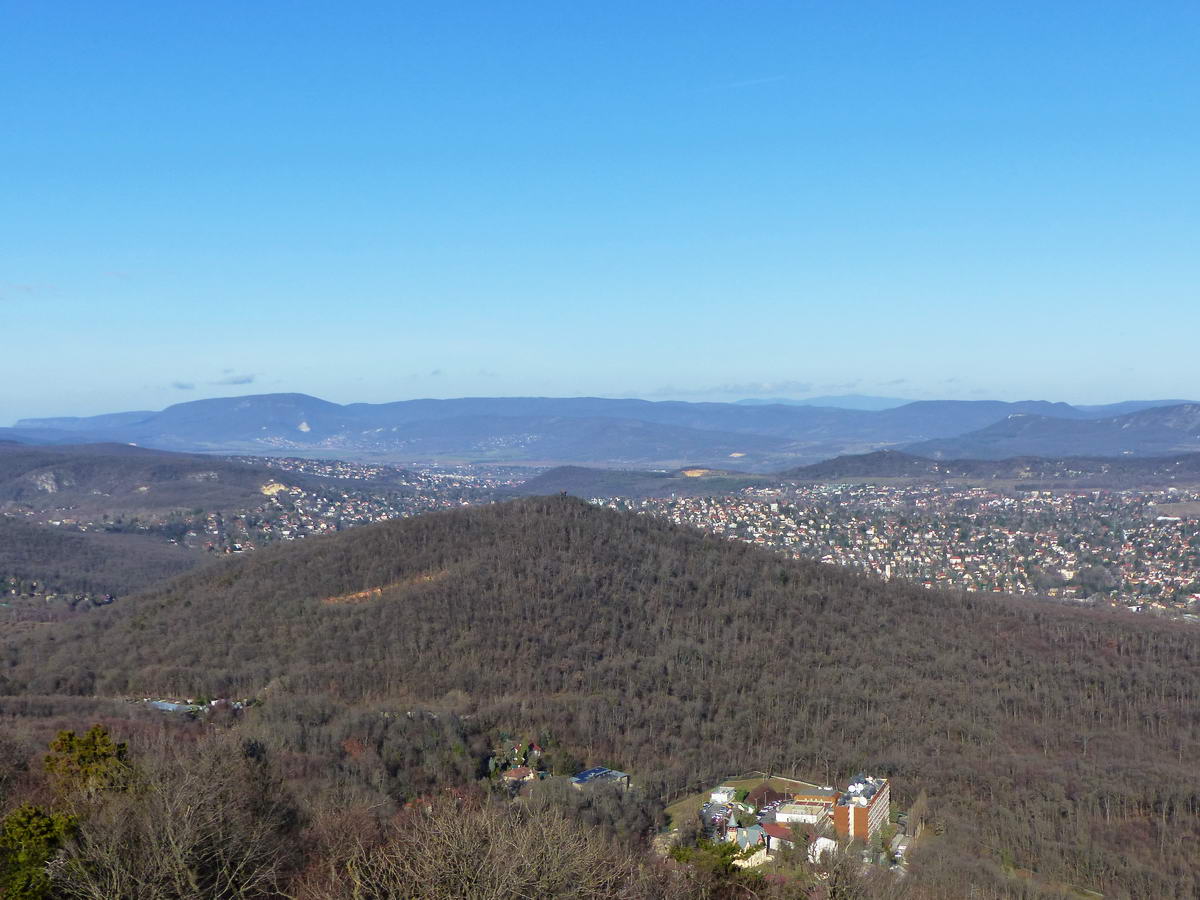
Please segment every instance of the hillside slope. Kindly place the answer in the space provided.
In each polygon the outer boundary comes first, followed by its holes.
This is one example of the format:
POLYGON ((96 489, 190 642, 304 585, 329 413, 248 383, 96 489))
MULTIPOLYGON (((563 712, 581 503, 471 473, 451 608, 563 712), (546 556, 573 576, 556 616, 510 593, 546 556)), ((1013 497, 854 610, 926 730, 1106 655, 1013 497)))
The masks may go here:
POLYGON ((108 593, 121 595, 142 589, 208 561, 206 557, 146 535, 132 534, 83 533, 36 525, 0 515, 0 579, 14 579, 20 584, 37 582, 40 594, 48 593, 101 595, 108 593))
POLYGON ((929 869, 984 857, 994 879, 1014 863, 1048 878, 1101 890, 1108 896, 1185 897, 1200 887, 1191 850, 1200 836, 1200 797, 1191 763, 1200 751, 1200 633, 1195 629, 1015 600, 945 594, 861 579, 846 571, 795 561, 641 517, 600 510, 568 498, 540 498, 383 524, 257 554, 214 572, 193 573, 162 589, 5 648, 9 682, 34 693, 261 696, 269 707, 308 709, 304 696, 331 695, 342 705, 364 700, 465 705, 474 714, 537 733, 547 728, 588 756, 633 768, 641 784, 664 797, 750 767, 798 772, 828 783, 864 769, 891 774, 901 806, 926 789, 947 832, 930 848, 929 869))
POLYGON ((940 459, 998 459, 1020 456, 1153 456, 1200 452, 1200 404, 1184 404, 1178 406, 1150 408, 1107 418, 1075 420, 1039 415, 1016 414, 986 427, 963 435, 914 443, 904 448, 909 453, 940 459))
POLYGON ((261 501, 261 487, 281 477, 266 467, 189 454, 171 453, 118 444, 88 444, 57 446, 35 446, 0 442, 0 506, 9 501, 34 510, 70 508, 82 512, 101 510, 105 512, 203 507, 209 509, 240 506, 261 501))

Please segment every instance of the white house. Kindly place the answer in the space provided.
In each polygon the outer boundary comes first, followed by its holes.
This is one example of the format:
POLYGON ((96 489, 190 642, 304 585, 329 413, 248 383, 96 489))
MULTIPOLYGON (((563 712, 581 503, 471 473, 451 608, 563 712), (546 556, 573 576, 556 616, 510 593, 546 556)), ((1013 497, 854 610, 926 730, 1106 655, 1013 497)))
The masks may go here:
POLYGON ((817 837, 810 843, 808 854, 810 863, 815 864, 819 864, 823 856, 827 853, 832 854, 836 854, 838 850, 838 845, 836 841, 825 837, 817 837))
POLYGON ((728 804, 732 802, 737 792, 735 788, 728 786, 721 786, 711 792, 711 800, 716 803, 723 804, 728 804))

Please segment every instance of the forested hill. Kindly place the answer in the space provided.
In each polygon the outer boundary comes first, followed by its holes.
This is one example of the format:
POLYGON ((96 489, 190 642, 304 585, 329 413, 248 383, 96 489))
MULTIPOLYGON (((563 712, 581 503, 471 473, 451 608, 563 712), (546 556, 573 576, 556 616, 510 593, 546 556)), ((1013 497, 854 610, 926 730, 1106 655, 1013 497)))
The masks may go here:
POLYGON ((45 694, 258 696, 267 710, 312 710, 318 696, 348 707, 363 701, 438 705, 533 734, 548 728, 582 757, 632 770, 641 786, 664 797, 749 768, 791 772, 830 784, 861 770, 890 774, 899 806, 927 789, 942 836, 930 839, 914 864, 913 884, 990 883, 999 891, 1016 868, 1034 872, 1040 884, 1064 883, 1102 891, 1106 897, 1193 897, 1200 889, 1193 852, 1200 834, 1200 795, 1193 761, 1200 756, 1200 632, 1111 614, 979 595, 947 594, 863 579, 843 570, 779 557, 752 547, 556 496, 384 523, 259 553, 216 571, 191 573, 158 591, 53 627, 4 650, 9 691, 45 694))
MULTIPOLYGON (((198 455, 152 450, 120 444, 85 444, 58 446, 35 446, 0 441, 0 504, 11 501, 33 509, 70 507, 81 513, 204 507, 209 509, 237 507, 261 500, 260 487, 282 476, 266 467, 198 455)), ((289 474, 289 482, 303 480, 289 474)))
POLYGON ((36 582, 44 593, 123 594, 141 589, 206 562, 204 557, 147 535, 132 533, 77 532, 40 526, 0 515, 0 586, 7 588, 11 580, 15 587, 27 587, 36 582))
POLYGON ((1017 413, 980 429, 957 436, 916 442, 906 447, 910 452, 933 458, 1001 459, 1006 457, 1035 455, 1045 457, 1089 454, 1099 456, 1161 456, 1200 451, 1200 404, 1186 403, 1174 406, 1148 408, 1110 417, 1075 420, 1037 414, 1017 413))

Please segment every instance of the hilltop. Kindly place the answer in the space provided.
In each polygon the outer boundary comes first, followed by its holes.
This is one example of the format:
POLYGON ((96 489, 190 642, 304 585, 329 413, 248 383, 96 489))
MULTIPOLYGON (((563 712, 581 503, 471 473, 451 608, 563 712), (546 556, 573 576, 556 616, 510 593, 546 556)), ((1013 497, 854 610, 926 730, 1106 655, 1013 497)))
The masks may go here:
POLYGON ((1082 420, 1071 420, 1039 415, 1015 414, 981 429, 956 437, 931 440, 911 444, 905 448, 908 452, 934 458, 958 458, 994 459, 1033 455, 1046 457, 1079 455, 1102 456, 1162 456, 1200 450, 1200 404, 1188 403, 1178 405, 1143 409, 1121 415, 1082 420))
POLYGON ((1109 614, 990 596, 950 594, 864 579, 844 570, 796 561, 638 516, 612 513, 569 498, 532 499, 369 526, 259 553, 214 571, 192 573, 132 600, 5 647, 8 681, 17 691, 108 696, 259 696, 279 733, 316 737, 305 710, 379 702, 439 705, 529 734, 549 729, 582 756, 631 768, 646 789, 663 798, 746 769, 819 773, 829 782, 865 768, 892 776, 901 805, 926 790, 944 832, 912 874, 916 884, 966 877, 1002 886, 1012 865, 1116 896, 1185 896, 1197 886, 1190 849, 1200 834, 1200 812, 1189 762, 1200 749, 1200 632, 1109 614))

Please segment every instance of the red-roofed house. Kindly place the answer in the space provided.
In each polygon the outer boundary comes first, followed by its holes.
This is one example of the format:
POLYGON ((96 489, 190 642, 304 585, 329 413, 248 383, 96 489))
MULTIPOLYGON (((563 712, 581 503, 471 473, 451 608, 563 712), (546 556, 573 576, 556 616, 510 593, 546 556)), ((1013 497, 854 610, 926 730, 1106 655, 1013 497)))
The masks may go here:
POLYGON ((772 852, 793 847, 795 843, 792 828, 787 825, 775 823, 766 823, 761 826, 766 836, 767 851, 772 852))

